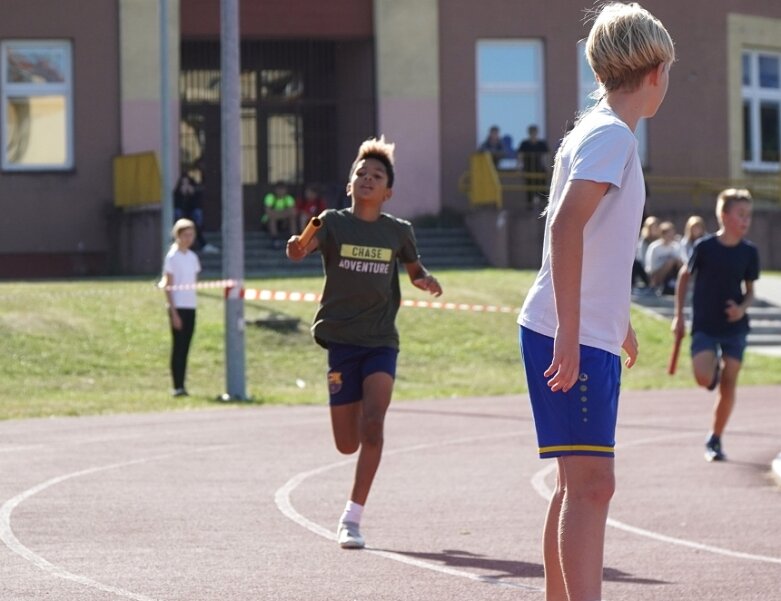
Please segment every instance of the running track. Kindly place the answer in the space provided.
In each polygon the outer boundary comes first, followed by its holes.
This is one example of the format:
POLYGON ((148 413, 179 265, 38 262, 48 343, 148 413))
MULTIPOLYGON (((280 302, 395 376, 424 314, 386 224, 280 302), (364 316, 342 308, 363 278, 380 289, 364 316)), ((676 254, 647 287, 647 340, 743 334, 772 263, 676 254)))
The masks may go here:
MULTIPOLYGON (((341 551, 332 538, 350 481, 354 462, 333 450, 325 407, 224 408, 207 411, 2 422, 0 432, 0 600, 156 601, 245 600, 402 601, 543 600, 539 539, 554 463, 536 459, 530 415, 524 397, 499 397, 394 403, 388 416, 385 457, 365 514, 363 528, 370 550, 341 551)), ((623 394, 618 439, 618 491, 612 505, 606 552, 604 598, 608 601, 778 601, 781 597, 781 491, 768 466, 781 447, 781 389, 763 387, 742 389, 725 444, 730 462, 708 465, 701 456, 712 396, 702 391, 629 392, 623 394)))

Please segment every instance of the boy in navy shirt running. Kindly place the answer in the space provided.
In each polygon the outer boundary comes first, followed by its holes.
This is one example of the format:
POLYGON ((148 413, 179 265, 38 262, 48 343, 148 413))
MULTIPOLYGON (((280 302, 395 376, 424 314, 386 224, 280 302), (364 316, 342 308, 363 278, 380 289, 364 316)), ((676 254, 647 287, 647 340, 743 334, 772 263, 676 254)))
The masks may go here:
POLYGON ((721 438, 735 403, 737 378, 741 368, 749 327, 748 308, 754 300, 754 282, 759 276, 759 261, 757 248, 744 238, 750 226, 752 215, 752 197, 747 189, 726 189, 719 194, 716 207, 716 214, 720 224, 719 231, 698 241, 687 265, 682 266, 677 278, 675 298, 675 311, 671 329, 677 338, 685 334, 683 311, 689 279, 696 274, 692 305, 692 328, 691 349, 693 372, 698 384, 710 390, 718 389, 711 431, 706 443, 705 458, 709 461, 726 460, 721 443, 721 438))

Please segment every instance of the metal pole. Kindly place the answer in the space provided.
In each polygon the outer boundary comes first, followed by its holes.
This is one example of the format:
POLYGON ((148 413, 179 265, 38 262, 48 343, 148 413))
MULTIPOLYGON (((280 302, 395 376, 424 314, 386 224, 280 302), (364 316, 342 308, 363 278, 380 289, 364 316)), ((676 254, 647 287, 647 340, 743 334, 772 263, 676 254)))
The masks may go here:
POLYGON ((221 398, 225 400, 246 400, 245 376, 244 306, 241 292, 244 277, 242 188, 240 165, 240 59, 239 0, 221 0, 221 139, 223 274, 225 278, 235 281, 235 286, 227 291, 225 302, 226 391, 221 398))
POLYGON ((169 47, 169 19, 168 0, 159 0, 160 36, 160 94, 161 116, 161 141, 160 164, 162 178, 161 203, 161 212, 162 256, 164 257, 171 243, 171 230, 173 219, 173 203, 171 195, 172 188, 171 159, 171 110, 169 47))

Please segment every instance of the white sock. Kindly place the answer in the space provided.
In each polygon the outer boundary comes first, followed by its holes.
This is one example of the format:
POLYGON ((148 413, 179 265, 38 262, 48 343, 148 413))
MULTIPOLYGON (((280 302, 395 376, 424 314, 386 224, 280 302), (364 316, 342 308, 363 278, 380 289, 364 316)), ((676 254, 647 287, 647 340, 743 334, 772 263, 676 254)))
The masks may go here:
POLYGON ((360 524, 364 506, 349 500, 346 505, 340 520, 342 522, 352 522, 358 524, 360 524))

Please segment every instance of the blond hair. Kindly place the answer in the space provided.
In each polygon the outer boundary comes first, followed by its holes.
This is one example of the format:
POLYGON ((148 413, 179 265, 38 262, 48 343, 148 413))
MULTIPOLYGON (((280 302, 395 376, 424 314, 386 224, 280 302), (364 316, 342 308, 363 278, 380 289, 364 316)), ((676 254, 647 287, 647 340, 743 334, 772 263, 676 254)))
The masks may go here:
POLYGON ((648 216, 644 221, 641 230, 641 239, 649 239, 654 235, 652 231, 654 227, 658 228, 660 223, 659 217, 654 216, 648 216))
POLYGON ((704 220, 701 216, 697 215, 691 215, 687 220, 684 227, 684 239, 690 240, 692 235, 692 229, 696 226, 701 226, 703 235, 706 231, 706 228, 704 220))
POLYGON ((374 159, 382 163, 386 170, 388 178, 388 188, 392 188, 395 179, 394 164, 394 159, 395 143, 387 142, 383 134, 378 138, 370 138, 366 140, 360 145, 355 159, 351 167, 348 179, 351 179, 359 162, 366 159, 374 159))
POLYGON ((670 221, 665 221, 659 224, 660 234, 663 236, 668 233, 675 233, 676 229, 674 224, 670 221))
POLYGON ((174 239, 177 239, 179 235, 182 231, 187 229, 191 229, 195 230, 196 226, 192 220, 181 218, 176 221, 172 227, 171 234, 174 239))
POLYGON ((586 43, 586 54, 589 64, 600 82, 600 95, 620 89, 630 92, 637 90, 646 75, 661 64, 670 64, 676 59, 673 41, 662 23, 637 3, 628 4, 613 2, 602 6, 595 19, 586 43))
POLYGON ((738 202, 743 202, 752 203, 752 197, 749 189, 729 188, 722 191, 717 197, 716 210, 716 215, 720 223, 722 223, 722 215, 729 212, 732 207, 738 202))

